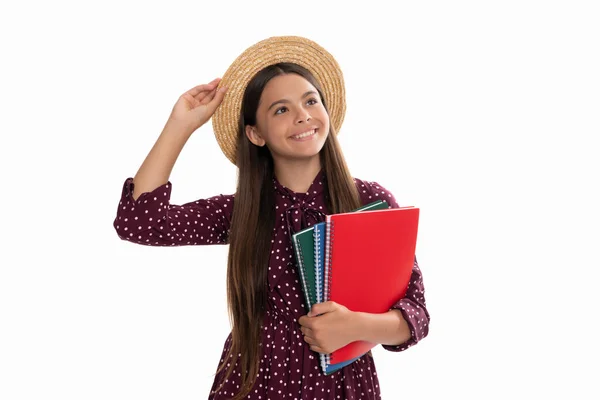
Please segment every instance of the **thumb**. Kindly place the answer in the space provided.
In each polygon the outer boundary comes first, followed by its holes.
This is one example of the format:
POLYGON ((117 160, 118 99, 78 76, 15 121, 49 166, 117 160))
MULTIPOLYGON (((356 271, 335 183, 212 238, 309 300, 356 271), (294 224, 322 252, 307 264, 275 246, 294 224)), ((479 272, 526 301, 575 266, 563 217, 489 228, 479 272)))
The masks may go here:
POLYGON ((223 100, 228 88, 223 86, 223 87, 218 88, 213 98, 206 106, 210 113, 212 115, 223 100))
POLYGON ((316 316, 329 312, 333 311, 334 306, 332 302, 328 301, 329 302, 325 302, 314 304, 312 307, 310 311, 307 315, 310 317, 316 316))

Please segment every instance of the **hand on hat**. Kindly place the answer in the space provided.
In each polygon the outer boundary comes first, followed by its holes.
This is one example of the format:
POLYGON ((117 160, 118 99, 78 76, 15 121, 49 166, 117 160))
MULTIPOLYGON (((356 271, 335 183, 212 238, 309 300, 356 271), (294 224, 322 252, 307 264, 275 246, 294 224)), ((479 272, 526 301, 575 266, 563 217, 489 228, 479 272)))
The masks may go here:
POLYGON ((222 87, 217 90, 217 86, 221 79, 217 78, 207 84, 199 85, 189 90, 180 96, 173 108, 172 112, 169 118, 169 122, 171 122, 182 125, 193 132, 208 121, 222 101, 226 92, 227 88, 222 87))

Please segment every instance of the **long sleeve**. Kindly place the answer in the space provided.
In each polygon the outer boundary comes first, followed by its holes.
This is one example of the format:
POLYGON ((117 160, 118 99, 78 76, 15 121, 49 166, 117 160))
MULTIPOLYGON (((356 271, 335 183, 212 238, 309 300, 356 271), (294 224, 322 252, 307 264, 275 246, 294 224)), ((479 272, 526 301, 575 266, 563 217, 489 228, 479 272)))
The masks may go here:
POLYGON ((392 309, 397 309, 401 312, 409 327, 411 334, 411 338, 407 341, 401 344, 393 346, 387 345, 382 345, 386 350, 398 352, 405 350, 414 345, 427 336, 429 329, 430 316, 426 307, 425 294, 422 275, 415 256, 415 259, 410 281, 405 297, 399 300, 396 304, 392 306, 392 309))
MULTIPOLYGON (((393 346, 387 345, 381 345, 387 350, 397 352, 405 350, 417 343, 428 335, 430 318, 426 305, 425 296, 425 291, 422 274, 415 255, 413 268, 408 288, 404 297, 391 307, 391 309, 396 309, 401 312, 409 327, 411 334, 411 338, 405 342, 401 344, 393 346)), ((387 201, 391 208, 400 208, 393 194, 376 182, 358 181, 357 185, 362 200, 364 204, 381 199, 387 201)))
POLYGON ((234 195, 220 195, 205 199, 198 200, 181 205, 174 205, 170 203, 172 185, 170 181, 150 192, 142 193, 135 201, 132 196, 134 187, 133 178, 127 178, 124 184, 115 219, 113 225, 118 235, 121 239, 144 245, 155 246, 173 246, 219 244, 224 244, 228 243, 228 238, 234 199, 234 195))

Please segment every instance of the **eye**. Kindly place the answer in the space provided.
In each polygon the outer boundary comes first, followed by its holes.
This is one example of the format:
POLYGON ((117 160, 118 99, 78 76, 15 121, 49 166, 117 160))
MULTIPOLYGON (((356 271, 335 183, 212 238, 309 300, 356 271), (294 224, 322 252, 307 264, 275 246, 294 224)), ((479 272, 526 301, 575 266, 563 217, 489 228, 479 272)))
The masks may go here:
POLYGON ((307 103, 307 104, 312 105, 316 104, 319 102, 316 99, 312 98, 308 100, 307 103))
POLYGON ((287 107, 284 106, 279 108, 275 111, 275 115, 278 115, 283 113, 283 112, 287 111, 287 107))

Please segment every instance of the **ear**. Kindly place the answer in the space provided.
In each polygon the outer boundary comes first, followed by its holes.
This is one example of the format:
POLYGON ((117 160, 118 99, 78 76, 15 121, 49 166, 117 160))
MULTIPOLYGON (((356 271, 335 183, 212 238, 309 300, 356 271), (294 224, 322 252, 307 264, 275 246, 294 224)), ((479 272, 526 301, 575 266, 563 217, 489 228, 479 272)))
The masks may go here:
POLYGON ((259 147, 263 147, 266 143, 265 141, 260 135, 257 130, 255 126, 246 125, 245 130, 245 132, 249 140, 255 145, 259 147))

